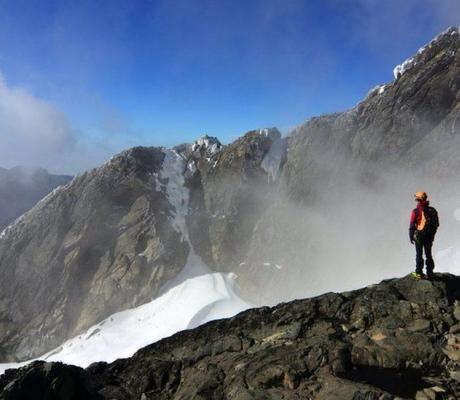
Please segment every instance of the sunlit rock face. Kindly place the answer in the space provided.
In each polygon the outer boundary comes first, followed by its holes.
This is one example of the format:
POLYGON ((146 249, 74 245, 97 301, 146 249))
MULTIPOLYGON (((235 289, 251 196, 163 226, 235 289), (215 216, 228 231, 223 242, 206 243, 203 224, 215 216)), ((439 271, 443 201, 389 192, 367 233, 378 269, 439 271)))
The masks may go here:
POLYGON ((6 229, 0 242, 1 300, 1 324, 2 349, 19 360, 40 354, 114 312, 149 300, 155 296, 163 282, 175 276, 185 264, 189 247, 172 223, 174 210, 168 200, 167 179, 161 171, 166 154, 159 148, 135 148, 118 155, 101 167, 83 174, 45 198, 19 221, 6 229))
POLYGON ((248 245, 245 239, 256 216, 249 208, 250 204, 256 205, 251 192, 251 184, 267 184, 267 174, 260 165, 272 142, 281 136, 275 129, 250 133, 232 145, 223 147, 215 138, 204 137, 191 145, 184 145, 171 149, 138 147, 122 152, 100 167, 76 177, 72 182, 55 190, 19 220, 5 229, 0 240, 0 321, 0 334, 3 361, 25 360, 44 353, 113 313, 145 303, 156 297, 163 286, 181 272, 191 254, 198 254, 209 266, 224 272, 232 268, 226 265, 233 253, 248 245), (226 179, 226 168, 233 183, 233 188, 226 179))

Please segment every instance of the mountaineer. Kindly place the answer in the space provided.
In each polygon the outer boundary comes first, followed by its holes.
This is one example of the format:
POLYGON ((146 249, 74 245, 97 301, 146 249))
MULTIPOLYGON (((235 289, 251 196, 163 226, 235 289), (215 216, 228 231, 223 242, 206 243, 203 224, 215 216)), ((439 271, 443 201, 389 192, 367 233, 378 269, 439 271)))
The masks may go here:
POLYGON ((412 274, 413 277, 417 279, 423 279, 423 251, 425 252, 426 262, 426 275, 428 279, 433 279, 434 261, 432 255, 432 247, 435 235, 439 225, 439 220, 437 210, 430 206, 428 201, 426 192, 419 191, 421 192, 416 192, 414 196, 417 203, 417 207, 411 213, 409 229, 409 235, 411 243, 415 244, 416 254, 416 270, 412 274))

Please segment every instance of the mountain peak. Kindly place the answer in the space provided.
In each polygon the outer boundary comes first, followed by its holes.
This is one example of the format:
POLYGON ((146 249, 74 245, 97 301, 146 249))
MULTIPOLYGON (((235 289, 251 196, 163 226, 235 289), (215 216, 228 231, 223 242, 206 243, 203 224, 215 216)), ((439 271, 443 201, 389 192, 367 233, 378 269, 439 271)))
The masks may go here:
POLYGON ((456 49, 459 47, 460 41, 459 42, 460 34, 460 27, 449 27, 448 29, 438 35, 426 45, 419 49, 415 55, 407 59, 402 63, 396 66, 393 71, 394 77, 396 79, 400 78, 403 74, 419 64, 424 62, 433 57, 440 50, 454 45, 456 49))

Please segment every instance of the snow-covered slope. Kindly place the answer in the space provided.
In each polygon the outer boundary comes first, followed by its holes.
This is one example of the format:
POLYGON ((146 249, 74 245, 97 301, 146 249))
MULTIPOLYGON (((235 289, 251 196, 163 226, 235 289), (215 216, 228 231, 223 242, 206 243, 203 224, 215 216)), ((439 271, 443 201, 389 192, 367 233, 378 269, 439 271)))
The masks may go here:
MULTIPOLYGON (((189 203, 189 192, 185 185, 183 173, 185 169, 185 159, 176 151, 165 149, 165 160, 160 174, 168 200, 173 208, 170 218, 173 227, 188 244, 190 249, 185 267, 175 278, 165 284, 157 298, 138 307, 113 314, 101 322, 91 327, 84 333, 67 341, 57 348, 37 358, 48 361, 59 361, 84 367, 96 361, 112 362, 116 359, 132 356, 138 349, 185 329, 193 328, 211 320, 230 317, 253 306, 237 297, 233 289, 235 276, 231 274, 213 273, 196 253, 191 242, 186 222, 189 203)), ((19 363, 8 363, 0 364, 0 374, 9 368, 16 368, 34 360, 19 363)))
MULTIPOLYGON (((242 300, 233 292, 233 278, 231 274, 205 273, 204 266, 200 264, 199 257, 194 257, 183 272, 183 277, 188 274, 192 276, 176 286, 169 288, 157 299, 133 309, 117 313, 88 329, 85 333, 67 341, 61 346, 38 358, 47 361, 59 361, 84 367, 96 361, 104 361, 111 362, 118 358, 123 358, 131 356, 140 348, 185 329, 193 328, 206 322, 216 319, 230 317, 252 306, 242 300)), ((16 368, 32 361, 21 363, 0 364, 0 375, 8 368, 16 368)))

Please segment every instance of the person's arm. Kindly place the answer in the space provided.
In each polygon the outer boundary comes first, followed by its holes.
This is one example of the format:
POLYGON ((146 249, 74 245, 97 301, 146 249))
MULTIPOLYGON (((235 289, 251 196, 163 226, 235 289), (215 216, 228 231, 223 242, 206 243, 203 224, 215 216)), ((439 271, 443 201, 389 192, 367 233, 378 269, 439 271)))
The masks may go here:
POLYGON ((434 225, 433 223, 434 229, 433 236, 435 235, 440 224, 439 223, 439 217, 436 209, 432 209, 434 210, 434 225))
POLYGON ((412 210, 410 218, 409 233, 409 238, 411 243, 413 244, 414 242, 415 224, 416 220, 416 214, 415 210, 412 210))

